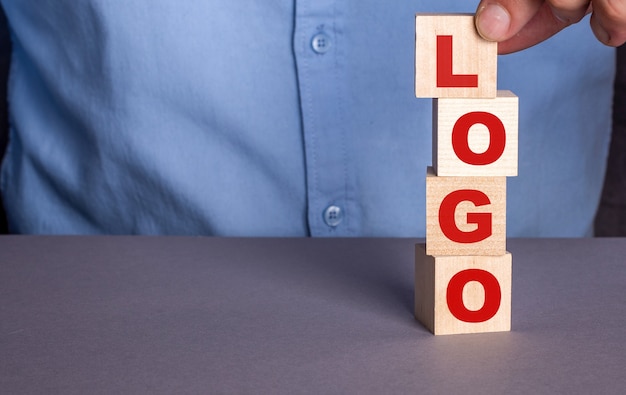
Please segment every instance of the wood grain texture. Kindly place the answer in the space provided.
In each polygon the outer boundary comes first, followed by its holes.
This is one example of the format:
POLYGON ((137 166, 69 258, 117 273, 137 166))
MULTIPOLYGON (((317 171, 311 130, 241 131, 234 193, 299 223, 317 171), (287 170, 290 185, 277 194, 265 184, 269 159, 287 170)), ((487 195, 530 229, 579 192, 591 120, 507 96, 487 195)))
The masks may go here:
POLYGON ((484 40, 478 35, 474 23, 474 16, 470 14, 416 14, 415 91, 416 97, 421 98, 458 97, 495 98, 497 86, 497 43, 484 40), (478 87, 437 87, 437 36, 452 36, 453 42, 452 47, 453 73, 461 75, 478 75, 478 87))
MULTIPOLYGON (((518 169, 518 118, 519 112, 518 97, 509 91, 498 91, 497 98, 493 99, 445 98, 433 99, 433 165, 435 173, 439 176, 516 176, 518 169), (484 113, 491 114, 492 118, 499 120, 504 128, 505 143, 503 152, 496 161, 492 163, 476 165, 463 161, 453 148, 453 130, 463 117, 477 113, 484 113)), ((476 154, 482 154, 488 151, 491 143, 496 144, 492 141, 488 125, 481 123, 477 123, 469 129, 467 141, 470 150, 476 154)), ((494 136, 499 135, 493 131, 494 136)))
MULTIPOLYGON (((424 245, 416 245, 415 252, 415 318, 436 335, 508 331, 511 327, 511 303, 512 255, 508 252, 499 256, 435 256, 427 255, 424 245), (481 322, 467 322, 460 320, 451 313, 447 300, 447 294, 450 281, 455 275, 469 269, 477 269, 488 272, 496 278, 500 289, 500 302, 496 313, 488 320, 481 322)), ((486 291, 482 284, 476 281, 469 281, 463 289, 463 303, 468 310, 477 311, 483 307, 486 301, 486 291)))
POLYGON ((426 234, 427 254, 432 255, 503 255, 506 251, 506 177, 447 177, 435 176, 431 168, 429 167, 426 178, 426 234), (469 190, 482 192, 489 198, 489 204, 478 206, 469 201, 460 202, 454 212, 454 221, 459 230, 463 232, 472 232, 479 226, 475 223, 468 223, 468 213, 489 213, 491 218, 490 236, 481 241, 468 243, 452 241, 442 230, 440 218, 440 210, 443 200, 454 192, 461 190, 469 190))

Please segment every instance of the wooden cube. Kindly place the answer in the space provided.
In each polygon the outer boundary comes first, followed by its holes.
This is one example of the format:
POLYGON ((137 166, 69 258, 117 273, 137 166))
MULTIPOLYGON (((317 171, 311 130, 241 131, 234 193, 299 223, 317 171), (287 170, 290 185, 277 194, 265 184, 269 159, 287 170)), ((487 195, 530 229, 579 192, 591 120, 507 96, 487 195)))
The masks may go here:
POLYGON ((474 22, 474 16, 470 14, 416 14, 415 92, 417 98, 453 97, 495 98, 497 86, 497 43, 484 40, 478 35, 474 22))
POLYGON ((499 256, 428 256, 423 245, 416 245, 415 260, 415 318, 436 335, 507 331, 511 329, 511 296, 512 256, 509 252, 499 256))
POLYGON ((506 251, 506 177, 447 177, 435 176, 430 167, 426 177, 426 242, 428 255, 503 255, 506 251))
POLYGON ((433 100, 433 166, 437 176, 516 176, 518 165, 518 98, 511 91, 499 91, 496 99, 442 98, 433 100))

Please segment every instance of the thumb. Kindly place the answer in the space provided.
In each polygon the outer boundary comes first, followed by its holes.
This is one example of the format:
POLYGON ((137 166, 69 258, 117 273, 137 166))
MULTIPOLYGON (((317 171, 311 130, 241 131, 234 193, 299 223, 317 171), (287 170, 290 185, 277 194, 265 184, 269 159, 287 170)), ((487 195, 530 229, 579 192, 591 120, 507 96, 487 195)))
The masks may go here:
POLYGON ((508 39, 512 37, 522 29, 537 13, 543 3, 543 0, 482 0, 478 6, 476 13, 476 26, 480 35, 487 40, 500 42, 508 39))
POLYGON ((478 7, 476 14, 476 27, 480 35, 487 40, 499 42, 498 51, 501 54, 509 53, 525 49, 547 39, 572 23, 568 19, 557 17, 549 3, 542 0, 482 0, 478 7))

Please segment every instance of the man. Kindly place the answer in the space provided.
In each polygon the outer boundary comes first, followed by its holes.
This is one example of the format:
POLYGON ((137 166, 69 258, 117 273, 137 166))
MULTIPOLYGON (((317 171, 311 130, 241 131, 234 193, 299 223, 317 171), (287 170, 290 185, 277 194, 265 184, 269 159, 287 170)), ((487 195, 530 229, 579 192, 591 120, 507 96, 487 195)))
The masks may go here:
MULTIPOLYGON (((11 137, 0 180, 11 231, 23 233, 115 233, 285 236, 423 236, 425 169, 430 163, 430 102, 413 96, 414 12, 473 12, 475 6, 466 1, 402 2, 308 0, 261 2, 251 0, 235 2, 211 0, 110 2, 106 0, 2 1, 12 30, 14 49, 10 81, 11 137)), ((520 175, 508 182, 508 233, 513 236, 577 236, 589 234, 600 191, 608 142, 614 51, 597 42, 584 24, 579 24, 536 47, 499 59, 499 88, 513 90, 520 98, 520 175)), ((483 1, 478 7, 477 28, 486 38, 501 41, 502 52, 515 51, 536 43, 582 17, 590 6, 588 2, 500 1, 483 1)), ((592 29, 605 44, 617 45, 624 39, 622 10, 610 9, 614 2, 593 2, 592 29)))

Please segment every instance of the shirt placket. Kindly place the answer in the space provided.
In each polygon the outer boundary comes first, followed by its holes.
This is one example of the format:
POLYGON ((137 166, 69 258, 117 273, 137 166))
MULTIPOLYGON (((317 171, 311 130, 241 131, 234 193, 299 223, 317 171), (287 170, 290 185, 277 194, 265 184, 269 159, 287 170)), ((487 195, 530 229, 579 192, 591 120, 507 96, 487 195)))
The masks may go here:
POLYGON ((358 226, 358 208, 353 197, 354 193, 354 173, 351 169, 343 99, 346 94, 345 65, 343 61, 342 34, 343 13, 340 2, 328 0, 315 0, 311 1, 296 1, 294 48, 298 78, 306 160, 307 183, 308 223, 311 236, 350 236, 356 234, 358 226))

